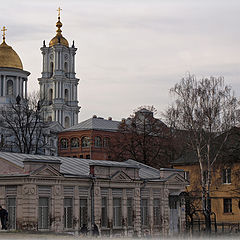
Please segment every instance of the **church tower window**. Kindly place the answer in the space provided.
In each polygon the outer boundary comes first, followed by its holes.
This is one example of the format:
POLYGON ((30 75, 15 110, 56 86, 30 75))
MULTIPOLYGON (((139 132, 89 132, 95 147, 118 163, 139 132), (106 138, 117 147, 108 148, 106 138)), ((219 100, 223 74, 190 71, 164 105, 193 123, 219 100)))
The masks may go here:
POLYGON ((69 101, 69 97, 67 96, 69 96, 68 91, 69 93, 68 89, 65 89, 65 93, 64 98, 65 102, 68 102, 69 101))
POLYGON ((51 89, 49 89, 49 95, 48 100, 49 98, 49 104, 52 104, 53 96, 53 90, 51 89))
POLYGON ((65 128, 69 128, 70 126, 70 120, 68 116, 66 117, 65 118, 65 128))
POLYGON ((65 61, 64 66, 65 76, 68 77, 68 63, 66 62, 65 61))
POLYGON ((13 81, 12 80, 8 80, 7 83, 7 95, 13 95, 13 81))
POLYGON ((50 79, 53 75, 53 73, 54 65, 52 61, 50 64, 50 79))

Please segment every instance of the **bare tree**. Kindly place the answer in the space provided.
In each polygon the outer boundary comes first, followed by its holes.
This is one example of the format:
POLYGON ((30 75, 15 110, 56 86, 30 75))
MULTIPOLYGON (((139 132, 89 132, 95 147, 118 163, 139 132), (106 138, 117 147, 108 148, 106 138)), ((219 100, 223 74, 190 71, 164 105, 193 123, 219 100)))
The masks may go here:
POLYGON ((168 166, 169 158, 167 150, 168 143, 167 142, 169 136, 169 130, 165 124, 160 120, 153 117, 157 110, 152 106, 148 106, 144 107, 141 107, 134 111, 134 114, 129 117, 121 122, 115 142, 111 147, 112 152, 116 159, 121 160, 125 160, 128 158, 156 167, 168 166))
POLYGON ((8 140, 7 150, 15 149, 14 151, 25 153, 38 153, 40 149, 44 146, 45 142, 44 141, 43 131, 45 127, 45 124, 42 118, 41 111, 41 100, 40 102, 38 94, 34 93, 27 99, 22 99, 18 96, 15 103, 11 103, 5 106, 0 109, 0 118, 2 130, 4 130, 7 135, 8 140))
POLYGON ((207 231, 211 231, 210 205, 211 185, 211 176, 213 169, 219 161, 221 152, 228 138, 229 134, 231 128, 236 125, 238 118, 237 114, 238 102, 237 98, 234 95, 230 86, 225 86, 223 77, 215 78, 216 77, 205 78, 198 80, 192 75, 188 75, 173 87, 170 91, 175 98, 174 102, 167 110, 165 114, 165 118, 171 128, 185 131, 186 141, 190 150, 193 151, 197 159, 200 169, 201 186, 200 184, 202 208, 205 219, 205 222, 207 231))

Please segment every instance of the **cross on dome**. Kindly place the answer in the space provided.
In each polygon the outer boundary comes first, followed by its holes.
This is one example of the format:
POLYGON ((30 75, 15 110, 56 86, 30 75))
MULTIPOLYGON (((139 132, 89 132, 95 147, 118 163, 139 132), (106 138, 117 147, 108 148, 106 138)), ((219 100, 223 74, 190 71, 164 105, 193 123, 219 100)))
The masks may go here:
POLYGON ((62 10, 60 7, 57 9, 58 13, 58 18, 60 18, 60 14, 62 10))
POLYGON ((3 35, 3 42, 5 42, 6 31, 7 31, 6 27, 4 25, 2 30, 1 28, 2 33, 3 31, 2 37, 3 35))

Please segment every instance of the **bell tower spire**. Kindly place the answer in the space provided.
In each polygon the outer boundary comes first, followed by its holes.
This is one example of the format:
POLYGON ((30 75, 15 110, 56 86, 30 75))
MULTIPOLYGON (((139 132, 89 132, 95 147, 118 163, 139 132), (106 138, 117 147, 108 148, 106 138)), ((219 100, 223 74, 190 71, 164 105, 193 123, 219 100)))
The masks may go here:
POLYGON ((72 126, 78 123, 78 115, 80 107, 78 105, 77 88, 79 80, 75 76, 75 56, 77 49, 75 46, 69 47, 68 41, 62 36, 62 29, 61 31, 62 24, 60 20, 61 9, 60 7, 57 9, 58 13, 58 21, 56 24, 57 29, 57 33, 55 37, 51 40, 48 48, 44 43, 41 49, 43 57, 43 66, 42 77, 38 79, 40 86, 41 99, 44 103, 44 112, 44 117, 46 121, 58 121, 63 127, 67 128, 72 126))

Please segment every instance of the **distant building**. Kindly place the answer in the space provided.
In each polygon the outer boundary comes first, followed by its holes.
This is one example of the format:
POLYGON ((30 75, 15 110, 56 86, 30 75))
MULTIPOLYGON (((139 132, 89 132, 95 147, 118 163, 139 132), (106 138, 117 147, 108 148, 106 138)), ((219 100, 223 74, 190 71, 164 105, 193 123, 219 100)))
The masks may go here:
POLYGON ((181 193, 183 192, 187 183, 185 179, 183 170, 169 169, 162 169, 158 170, 132 160, 120 162, 81 159, 36 155, 0 152, 0 205, 7 209, 9 214, 9 227, 13 230, 68 232, 76 233, 81 231, 82 227, 87 228, 89 235, 93 233, 93 226, 98 229, 101 236, 158 236, 183 233, 185 229, 185 203, 181 193))
MULTIPOLYGON (((27 89, 28 76, 31 74, 27 71, 23 70, 23 65, 21 59, 11 46, 7 45, 5 38, 5 33, 6 29, 7 28, 3 27, 3 41, 0 47, 0 108, 5 108, 13 106, 17 103, 17 98, 20 105, 25 104, 28 97, 28 87, 27 89)), ((53 122, 44 124, 43 135, 41 139, 39 139, 35 136, 33 136, 33 147, 37 141, 43 142, 41 149, 38 149, 38 153, 49 155, 57 155, 57 132, 63 130, 63 127, 57 122, 53 122)), ((11 129, 3 126, 3 123, 0 127, 0 151, 20 152, 20 150, 16 146, 16 137, 13 133, 11 129)), ((4 121, 1 115, 0 117, 0 121, 4 121)), ((22 124, 25 123, 23 119, 22 124)), ((35 150, 31 151, 35 153, 35 150)))
POLYGON ((107 160, 112 160, 111 152, 109 150, 110 145, 114 139, 118 134, 118 127, 120 123, 119 121, 113 121, 111 117, 107 120, 95 115, 93 117, 80 123, 76 125, 66 129, 58 133, 58 152, 59 156, 64 156, 82 158, 90 159, 107 160))

